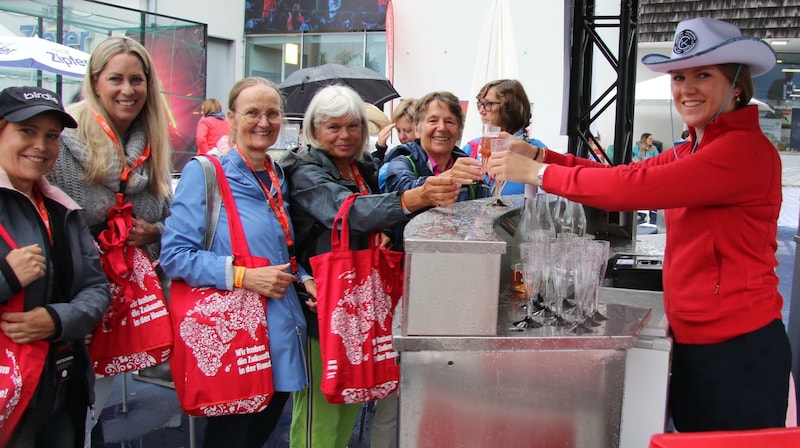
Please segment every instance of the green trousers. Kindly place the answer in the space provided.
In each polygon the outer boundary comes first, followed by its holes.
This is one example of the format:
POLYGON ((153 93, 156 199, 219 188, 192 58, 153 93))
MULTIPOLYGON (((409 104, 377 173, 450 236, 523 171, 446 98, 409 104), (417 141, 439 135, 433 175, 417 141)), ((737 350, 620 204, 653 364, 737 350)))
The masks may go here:
POLYGON ((361 406, 360 404, 331 404, 327 402, 320 389, 322 370, 322 365, 319 339, 308 338, 309 343, 306 351, 307 365, 309 369, 310 387, 293 394, 293 405, 292 420, 290 430, 290 448, 346 448, 351 437, 361 406))

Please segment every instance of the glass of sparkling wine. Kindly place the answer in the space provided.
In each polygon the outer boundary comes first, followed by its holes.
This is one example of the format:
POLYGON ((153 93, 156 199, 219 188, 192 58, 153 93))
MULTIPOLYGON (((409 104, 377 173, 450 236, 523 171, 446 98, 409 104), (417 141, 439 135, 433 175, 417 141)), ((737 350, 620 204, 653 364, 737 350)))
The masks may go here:
POLYGON ((482 137, 479 144, 479 153, 482 164, 482 174, 486 174, 486 167, 492 152, 492 140, 497 138, 500 134, 501 128, 498 126, 487 124, 483 124, 482 129, 482 137))

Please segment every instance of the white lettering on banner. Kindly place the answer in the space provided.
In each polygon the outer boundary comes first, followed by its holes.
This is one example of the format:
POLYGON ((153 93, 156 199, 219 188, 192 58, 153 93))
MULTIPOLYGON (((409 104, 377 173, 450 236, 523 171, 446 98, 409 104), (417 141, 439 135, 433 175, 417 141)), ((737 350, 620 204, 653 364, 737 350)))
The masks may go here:
POLYGON ((10 366, 6 366, 0 365, 0 374, 6 375, 10 374, 11 370, 11 368, 10 366))
POLYGON ((9 389, 3 389, 1 390, 0 391, 0 398, 7 398, 9 389))
POLYGON ((59 55, 54 52, 48 52, 49 55, 51 55, 51 60, 54 62, 63 64, 69 67, 75 65, 81 67, 85 67, 88 61, 81 59, 77 59, 71 56, 64 57, 59 55))

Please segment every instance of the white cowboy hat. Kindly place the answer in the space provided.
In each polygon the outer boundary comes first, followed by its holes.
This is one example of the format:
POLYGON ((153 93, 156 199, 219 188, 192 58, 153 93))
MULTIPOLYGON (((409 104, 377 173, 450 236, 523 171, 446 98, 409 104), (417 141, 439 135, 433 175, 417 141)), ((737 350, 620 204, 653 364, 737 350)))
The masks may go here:
POLYGON ((676 30, 671 56, 656 54, 648 54, 642 58, 642 63, 654 72, 666 73, 672 70, 729 63, 737 63, 749 66, 752 77, 758 76, 771 70, 776 63, 776 54, 769 44, 758 38, 741 35, 741 31, 735 26, 727 22, 701 17, 680 22, 676 30))

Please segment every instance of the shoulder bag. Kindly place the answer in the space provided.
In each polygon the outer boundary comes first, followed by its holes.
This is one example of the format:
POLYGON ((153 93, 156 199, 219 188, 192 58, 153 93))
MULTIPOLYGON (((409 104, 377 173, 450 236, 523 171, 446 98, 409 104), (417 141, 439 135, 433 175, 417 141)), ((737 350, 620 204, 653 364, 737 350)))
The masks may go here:
POLYGON ((331 251, 311 257, 310 261, 317 288, 318 316, 323 371, 321 389, 329 403, 362 403, 386 397, 398 389, 399 367, 396 361, 397 354, 392 347, 392 323, 393 311, 402 294, 403 274, 401 265, 403 253, 379 247, 373 234, 370 238, 370 248, 361 250, 351 250, 349 246, 350 232, 348 221, 349 209, 359 195, 354 193, 344 201, 334 220, 331 235, 331 251))
MULTIPOLYGON (((265 298, 254 291, 243 288, 235 288, 230 291, 207 287, 193 287, 178 279, 173 279, 170 298, 170 310, 174 331, 174 353, 170 360, 172 375, 181 408, 189 415, 210 417, 235 414, 256 413, 266 408, 274 391, 266 316, 265 298)), ((235 202, 222 167, 214 157, 197 157, 204 167, 207 197, 213 197, 212 187, 219 190, 228 219, 234 265, 255 268, 269 265, 269 259, 254 256, 250 254, 235 202)), ((214 202, 208 202, 206 216, 207 222, 204 249, 208 251, 214 234, 219 208, 214 202)))
MULTIPOLYGON (((0 446, 5 446, 24 413, 38 386, 39 381, 44 368, 49 347, 49 343, 43 340, 21 344, 12 341, 4 332, 0 331, 0 446)), ((24 290, 16 294, 4 304, 0 304, 0 314, 7 312, 24 312, 24 290)), ((0 223, 0 235, 12 249, 18 249, 17 245, 8 233, 4 226, 0 223)))

